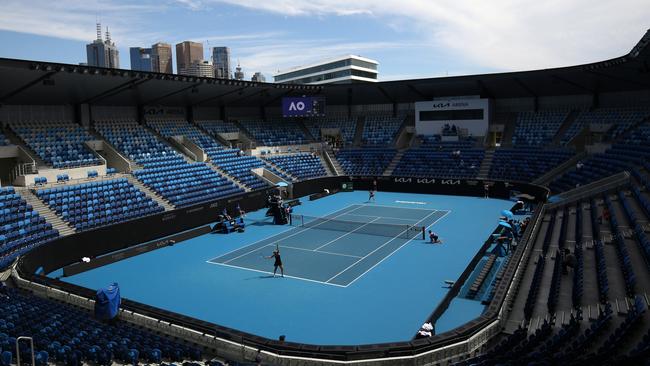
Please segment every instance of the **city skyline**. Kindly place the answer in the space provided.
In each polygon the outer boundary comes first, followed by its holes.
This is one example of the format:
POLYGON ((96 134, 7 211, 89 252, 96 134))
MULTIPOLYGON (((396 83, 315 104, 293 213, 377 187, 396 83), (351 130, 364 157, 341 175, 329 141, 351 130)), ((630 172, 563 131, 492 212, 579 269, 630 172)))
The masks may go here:
MULTIPOLYGON (((536 69, 587 63, 620 56, 632 49, 629 39, 637 39, 647 30, 650 7, 642 0, 623 0, 619 2, 594 4, 586 0, 569 0, 560 8, 549 3, 529 2, 515 4, 507 0, 479 3, 466 0, 423 3, 416 0, 359 1, 351 3, 334 0, 296 0, 290 3, 279 0, 269 0, 260 5, 250 0, 171 0, 163 3, 151 0, 90 0, 81 4, 70 0, 61 0, 55 4, 41 0, 5 0, 0 18, 0 57, 49 61, 75 64, 86 60, 84 46, 93 39, 93 29, 96 19, 109 26, 118 47, 121 65, 129 65, 129 47, 146 47, 161 41, 174 45, 185 40, 203 43, 205 50, 217 46, 231 47, 233 60, 239 59, 249 73, 260 71, 270 78, 277 70, 313 63, 322 59, 344 54, 351 54, 380 60, 381 80, 445 76, 536 69)), ((209 61, 209 53, 202 57, 209 61)))

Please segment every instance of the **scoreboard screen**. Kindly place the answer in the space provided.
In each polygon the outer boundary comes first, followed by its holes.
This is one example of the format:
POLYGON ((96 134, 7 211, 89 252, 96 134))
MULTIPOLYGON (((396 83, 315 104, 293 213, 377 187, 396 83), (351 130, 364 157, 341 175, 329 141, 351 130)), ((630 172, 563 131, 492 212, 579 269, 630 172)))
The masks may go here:
POLYGON ((325 97, 286 97, 282 99, 282 105, 283 117, 300 117, 321 116, 325 116, 325 97))

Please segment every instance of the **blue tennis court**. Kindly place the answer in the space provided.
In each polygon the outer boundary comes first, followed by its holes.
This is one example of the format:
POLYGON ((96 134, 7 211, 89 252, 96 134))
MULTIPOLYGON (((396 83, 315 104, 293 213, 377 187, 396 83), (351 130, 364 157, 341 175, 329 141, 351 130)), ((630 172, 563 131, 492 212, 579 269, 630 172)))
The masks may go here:
POLYGON ((347 287, 391 255, 414 239, 422 239, 422 228, 430 227, 447 215, 450 210, 437 210, 356 204, 316 220, 310 225, 297 227, 210 260, 211 263, 271 274, 268 261, 265 257, 277 247, 281 249, 282 258, 286 268, 284 276, 338 286, 347 287))
MULTIPOLYGON (((375 203, 367 203, 368 192, 357 191, 339 193, 314 201, 303 198, 301 205, 295 207, 294 214, 318 218, 314 225, 296 226, 272 225, 264 215, 266 210, 248 213, 245 233, 205 234, 177 244, 127 259, 64 279, 69 282, 95 290, 117 281, 123 297, 164 309, 272 339, 285 334, 287 340, 317 344, 358 344, 391 342, 410 339, 448 292, 443 281, 457 279, 498 222, 498 212, 512 206, 511 201, 470 197, 380 192, 375 203), (443 245, 431 245, 421 238, 401 237, 399 230, 382 226, 415 225, 432 228, 443 240, 443 245), (271 255, 277 241, 280 248, 287 278, 273 278, 273 260, 261 258, 271 255), (357 222, 339 231, 328 222, 314 226, 329 219, 357 222)), ((467 322, 481 313, 485 307, 478 301, 456 299, 436 325, 436 332, 442 332, 467 322)))

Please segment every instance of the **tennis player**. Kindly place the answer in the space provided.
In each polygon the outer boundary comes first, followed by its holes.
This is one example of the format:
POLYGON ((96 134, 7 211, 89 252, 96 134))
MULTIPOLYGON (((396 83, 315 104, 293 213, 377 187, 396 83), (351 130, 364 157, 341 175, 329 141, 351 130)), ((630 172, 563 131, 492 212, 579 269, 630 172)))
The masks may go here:
POLYGON ((368 202, 373 201, 371 202, 375 202, 375 192, 374 190, 370 190, 369 193, 369 197, 368 202))
POLYGON ((268 259, 275 259, 273 277, 274 275, 275 278, 278 267, 280 268, 281 272, 281 277, 284 277, 283 272, 283 265, 282 263, 279 249, 276 249, 271 256, 265 257, 268 259))
POLYGON ((438 235, 431 230, 429 230, 428 234, 429 232, 430 243, 434 244, 438 243, 442 243, 442 241, 440 241, 438 235))

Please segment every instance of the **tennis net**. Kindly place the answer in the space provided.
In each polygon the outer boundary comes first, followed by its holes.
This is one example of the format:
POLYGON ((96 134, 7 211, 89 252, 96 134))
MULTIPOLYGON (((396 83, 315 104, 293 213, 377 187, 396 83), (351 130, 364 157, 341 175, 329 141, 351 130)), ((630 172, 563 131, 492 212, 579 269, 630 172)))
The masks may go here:
POLYGON ((425 228, 422 226, 399 224, 364 222, 340 220, 322 217, 316 217, 297 214, 291 214, 289 222, 292 226, 334 231, 351 232, 370 235, 411 239, 420 238, 424 240, 425 236, 425 228))

